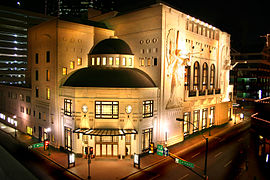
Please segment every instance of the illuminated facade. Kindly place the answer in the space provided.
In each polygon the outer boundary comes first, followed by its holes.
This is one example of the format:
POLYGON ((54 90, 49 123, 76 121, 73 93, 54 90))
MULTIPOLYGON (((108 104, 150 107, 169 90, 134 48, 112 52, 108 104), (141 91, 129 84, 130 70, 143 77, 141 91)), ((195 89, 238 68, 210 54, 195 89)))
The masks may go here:
MULTIPOLYGON (((32 134, 42 140, 49 138, 52 145, 74 151, 79 154, 84 154, 86 147, 92 146, 96 156, 127 156, 148 151, 149 143, 172 145, 182 141, 189 135, 203 130, 215 125, 220 125, 228 122, 231 105, 229 94, 233 90, 229 85, 230 47, 230 35, 205 23, 162 4, 157 4, 146 8, 108 19, 103 22, 114 30, 68 22, 57 19, 46 22, 32 28, 29 32, 29 62, 31 69, 31 81, 32 89, 26 92, 31 94, 31 114, 25 118, 21 115, 17 116, 19 130, 26 132, 28 127, 34 129, 32 134), (176 118, 184 119, 184 122, 176 121, 176 118)), ((1 90, 1 96, 7 100, 9 90, 1 90)), ((4 116, 7 109, 1 107, 1 112, 4 116)))

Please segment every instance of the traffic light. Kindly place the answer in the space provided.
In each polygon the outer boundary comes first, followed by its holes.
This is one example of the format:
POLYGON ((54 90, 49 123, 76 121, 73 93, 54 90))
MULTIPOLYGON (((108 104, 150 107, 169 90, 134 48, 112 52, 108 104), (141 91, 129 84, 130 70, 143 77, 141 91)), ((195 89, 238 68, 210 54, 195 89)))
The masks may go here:
POLYGON ((149 154, 153 154, 154 152, 154 143, 151 143, 150 145, 149 154))
POLYGON ((44 150, 48 150, 49 148, 49 140, 45 140, 44 143, 44 150))
POLYGON ((93 155, 93 147, 90 147, 90 155, 93 155))

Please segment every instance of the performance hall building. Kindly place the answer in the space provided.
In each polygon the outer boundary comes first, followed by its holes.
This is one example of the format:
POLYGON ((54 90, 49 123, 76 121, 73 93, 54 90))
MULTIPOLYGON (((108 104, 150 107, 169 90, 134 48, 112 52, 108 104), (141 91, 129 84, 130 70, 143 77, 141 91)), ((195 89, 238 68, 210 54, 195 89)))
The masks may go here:
POLYGON ((147 151, 151 142, 170 146, 183 141, 190 135, 228 122, 230 118, 231 106, 230 99, 232 88, 229 84, 230 54, 230 35, 208 24, 161 3, 125 14, 110 13, 90 19, 101 22, 88 25, 56 19, 45 22, 30 29, 28 34, 29 66, 31 73, 31 88, 24 88, 1 86, 0 91, 1 102, 0 115, 1 121, 15 126, 20 130, 36 137, 42 141, 49 138, 51 145, 84 155, 86 147, 94 147, 94 156, 129 156, 135 153, 143 153, 147 151), (102 22, 110 29, 99 26, 102 22), (184 122, 175 120, 184 118, 184 122))

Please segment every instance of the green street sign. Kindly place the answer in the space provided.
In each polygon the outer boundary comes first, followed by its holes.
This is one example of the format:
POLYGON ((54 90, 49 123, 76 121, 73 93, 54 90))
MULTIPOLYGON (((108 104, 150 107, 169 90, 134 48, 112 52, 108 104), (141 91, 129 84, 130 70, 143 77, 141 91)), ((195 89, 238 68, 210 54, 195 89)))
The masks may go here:
POLYGON ((163 146, 158 144, 157 147, 157 155, 161 156, 165 155, 163 153, 163 146))
POLYGON ((45 146, 44 145, 44 143, 37 143, 32 145, 31 144, 32 148, 37 148, 45 146))
POLYGON ((189 167, 194 168, 194 164, 193 163, 181 160, 182 159, 175 158, 175 162, 186 166, 189 167))

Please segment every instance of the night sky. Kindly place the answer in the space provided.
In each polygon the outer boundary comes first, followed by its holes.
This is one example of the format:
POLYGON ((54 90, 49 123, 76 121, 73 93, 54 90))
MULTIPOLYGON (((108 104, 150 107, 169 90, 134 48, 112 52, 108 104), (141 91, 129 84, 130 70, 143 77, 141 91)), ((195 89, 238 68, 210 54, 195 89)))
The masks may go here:
MULTIPOLYGON (((250 52, 259 51, 263 47, 265 43, 265 39, 259 36, 265 35, 270 32, 270 24, 269 20, 270 18, 269 7, 266 1, 259 0, 257 1, 244 1, 240 0, 236 1, 226 1, 218 0, 212 1, 196 0, 164 0, 164 1, 183 12, 214 26, 230 34, 231 34, 231 46, 238 51, 243 52, 250 52)), ((121 11, 129 10, 132 8, 139 8, 149 4, 155 0, 116 0, 115 9, 121 11)), ((26 9, 37 12, 44 13, 44 0, 21 0, 21 8, 26 9)), ((6 1, 2 0, 0 3, 2 5, 16 5, 17 0, 10 0, 6 1)))

